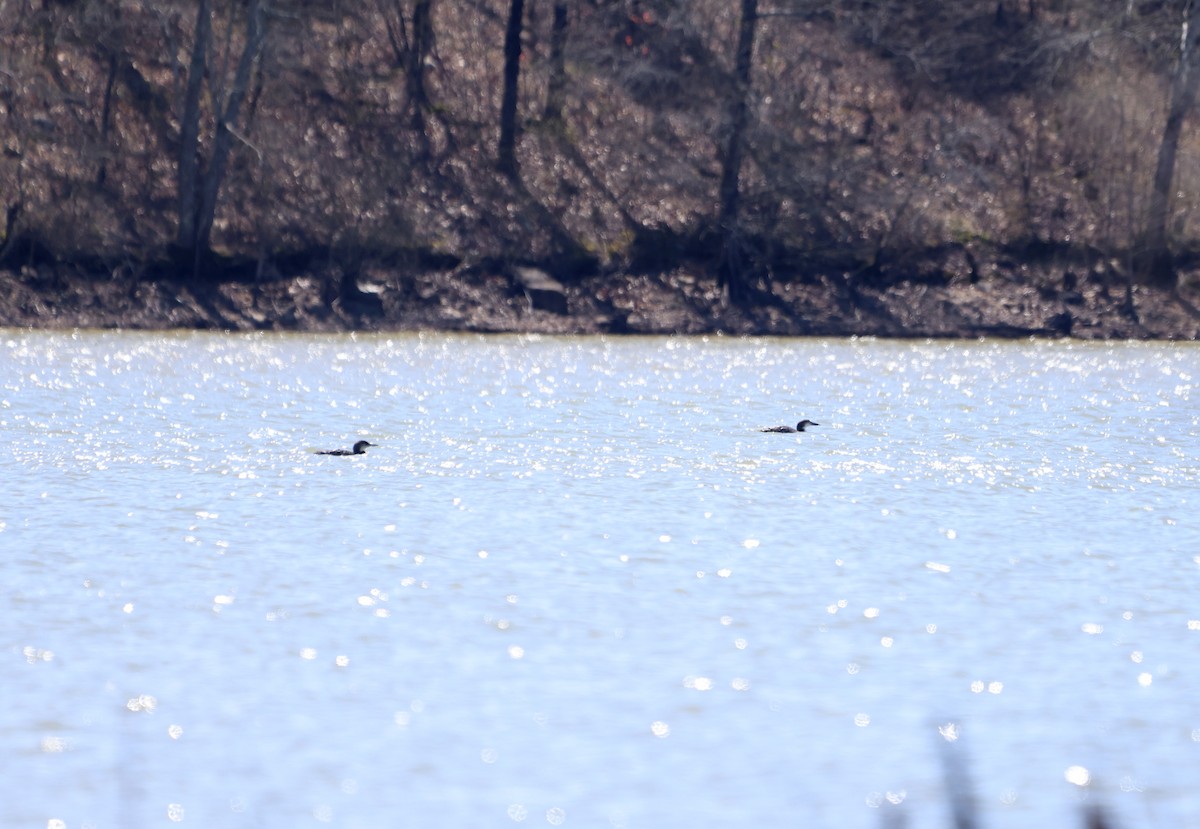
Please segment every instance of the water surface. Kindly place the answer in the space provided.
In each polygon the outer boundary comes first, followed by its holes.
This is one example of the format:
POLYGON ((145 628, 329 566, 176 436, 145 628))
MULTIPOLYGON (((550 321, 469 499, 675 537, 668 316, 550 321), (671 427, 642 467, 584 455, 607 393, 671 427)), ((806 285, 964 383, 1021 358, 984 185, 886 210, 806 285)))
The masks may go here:
POLYGON ((8 667, 0 740, 9 771, 0 787, 2 827, 301 826, 874 827, 902 811, 913 826, 948 826, 944 766, 967 772, 987 827, 1077 826, 1080 803, 1102 803, 1126 826, 1180 826, 1200 822, 1200 415, 1196 345, 433 336, 261 336, 0 332, 0 428, 2 459, 0 634, 8 667), (757 429, 809 417, 822 425, 801 435, 762 435, 757 429), (363 438, 381 445, 360 458, 312 455, 363 438))

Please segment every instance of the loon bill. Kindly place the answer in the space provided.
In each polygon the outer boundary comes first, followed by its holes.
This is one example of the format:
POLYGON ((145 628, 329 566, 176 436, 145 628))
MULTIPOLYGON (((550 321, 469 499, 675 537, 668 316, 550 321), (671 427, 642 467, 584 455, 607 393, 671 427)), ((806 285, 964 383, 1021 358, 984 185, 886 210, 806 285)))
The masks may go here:
POLYGON ((351 450, 343 449, 320 451, 314 453, 320 455, 345 456, 365 454, 365 448, 370 447, 379 446, 364 440, 356 441, 351 450))
POLYGON ((804 432, 808 426, 817 426, 821 424, 805 419, 797 423, 795 428, 788 426, 776 426, 762 429, 761 431, 765 433, 795 433, 804 432))

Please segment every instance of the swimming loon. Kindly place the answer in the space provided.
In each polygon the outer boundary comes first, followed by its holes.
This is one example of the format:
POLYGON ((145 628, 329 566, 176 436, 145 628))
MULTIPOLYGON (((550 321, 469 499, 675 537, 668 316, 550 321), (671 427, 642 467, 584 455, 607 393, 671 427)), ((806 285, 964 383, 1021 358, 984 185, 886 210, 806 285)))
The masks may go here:
POLYGON ((821 424, 805 419, 799 422, 795 428, 788 426, 778 426, 762 429, 761 431, 767 433, 793 433, 804 432, 807 426, 817 426, 821 424))
POLYGON ((379 445, 369 443, 369 441, 361 440, 356 442, 351 450, 342 449, 321 451, 316 452, 315 454, 323 455, 344 456, 365 454, 365 448, 379 445))

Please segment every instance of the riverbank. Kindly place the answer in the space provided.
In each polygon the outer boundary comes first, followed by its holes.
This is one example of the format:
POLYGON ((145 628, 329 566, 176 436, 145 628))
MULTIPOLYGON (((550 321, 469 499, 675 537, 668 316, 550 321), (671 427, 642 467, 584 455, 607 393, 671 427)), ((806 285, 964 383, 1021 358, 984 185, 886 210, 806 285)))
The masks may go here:
MULTIPOLYGON (((1200 186, 1197 143, 1183 135, 1165 250, 1149 255, 1154 147, 1162 145, 1167 67, 1134 38, 1106 39, 1108 12, 989 2, 906 10, 887 6, 761 19, 748 82, 735 60, 737 3, 554 4, 554 16, 528 9, 521 38, 508 37, 509 2, 353 5, 318 14, 270 18, 267 42, 237 4, 200 16, 186 3, 114 5, 112 14, 86 15, 68 3, 27 10, 0 32, 12 88, 1 108, 11 126, 0 154, 0 326, 322 331, 387 330, 577 333, 1196 339, 1200 334, 1200 186), (500 94, 520 42, 518 101, 500 94), (735 303, 717 286, 716 260, 724 261, 735 303), (205 45, 211 31, 224 31, 223 46, 205 45)), ((1175 18, 1149 7, 1136 9, 1139 33, 1155 42, 1177 43, 1175 18)))
POLYGON ((423 330, 559 334, 710 334, 792 336, 854 336, 964 338, 987 337, 1070 337, 1085 339, 1200 339, 1200 292, 1191 286, 1171 291, 1127 284, 1099 270, 1082 277, 1073 272, 1031 274, 1029 267, 926 280, 860 281, 851 276, 819 274, 803 279, 763 281, 755 305, 740 307, 725 302, 714 276, 699 269, 677 269, 666 273, 594 275, 562 283, 559 310, 545 310, 504 268, 403 271, 370 267, 349 278, 339 271, 254 280, 200 282, 171 278, 141 279, 121 272, 101 278, 73 267, 43 265, 0 273, 0 326, 42 329, 102 328, 156 330, 187 329, 243 331, 262 330, 314 332, 423 330))

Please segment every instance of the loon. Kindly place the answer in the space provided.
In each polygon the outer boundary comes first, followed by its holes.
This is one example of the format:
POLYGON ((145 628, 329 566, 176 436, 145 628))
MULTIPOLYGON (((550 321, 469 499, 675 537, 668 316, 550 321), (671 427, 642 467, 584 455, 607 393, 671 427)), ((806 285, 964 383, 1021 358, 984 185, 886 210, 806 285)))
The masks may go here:
POLYGON ((795 433, 804 432, 807 426, 817 426, 821 424, 805 419, 799 422, 795 428, 788 426, 778 426, 761 429, 761 431, 767 433, 795 433))
POLYGON ((321 455, 344 456, 365 454, 365 448, 379 445, 372 444, 365 440, 360 440, 354 444, 351 450, 342 449, 321 451, 314 453, 321 455))

